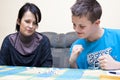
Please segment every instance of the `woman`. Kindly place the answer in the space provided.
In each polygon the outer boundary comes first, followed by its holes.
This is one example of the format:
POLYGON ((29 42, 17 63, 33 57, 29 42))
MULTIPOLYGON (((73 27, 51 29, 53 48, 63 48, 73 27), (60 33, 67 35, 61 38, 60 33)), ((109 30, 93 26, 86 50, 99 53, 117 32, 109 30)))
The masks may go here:
POLYGON ((0 65, 4 65, 17 66, 28 66, 45 67, 51 67, 53 62, 52 59, 51 51, 50 47, 50 43, 48 38, 40 33, 36 32, 37 27, 38 29, 38 24, 41 20, 41 13, 39 9, 35 4, 31 3, 27 3, 21 7, 19 11, 16 27, 17 32, 9 35, 4 39, 1 49, 0 54, 0 65))

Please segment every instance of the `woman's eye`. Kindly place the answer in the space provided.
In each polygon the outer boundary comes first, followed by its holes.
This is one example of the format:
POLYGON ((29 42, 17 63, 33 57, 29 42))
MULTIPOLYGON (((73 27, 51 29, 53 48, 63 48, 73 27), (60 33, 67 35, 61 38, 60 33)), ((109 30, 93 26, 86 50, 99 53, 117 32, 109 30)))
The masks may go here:
POLYGON ((35 22, 32 22, 34 23, 32 24, 37 26, 39 24, 35 22))
POLYGON ((30 23, 30 21, 26 20, 25 21, 26 23, 30 23))

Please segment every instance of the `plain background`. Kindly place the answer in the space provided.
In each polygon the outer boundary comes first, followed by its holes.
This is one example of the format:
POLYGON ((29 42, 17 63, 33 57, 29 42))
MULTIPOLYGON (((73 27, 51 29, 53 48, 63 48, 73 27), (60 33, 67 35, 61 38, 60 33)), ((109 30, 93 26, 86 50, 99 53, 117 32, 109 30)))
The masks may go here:
MULTIPOLYGON (((39 28, 36 30, 39 32, 50 31, 60 33, 66 33, 70 31, 74 31, 72 26, 71 17, 71 13, 70 8, 74 3, 77 0, 0 0, 0 47, 2 43, 2 42, 5 37, 6 36, 11 33, 14 33, 15 31, 16 20, 17 18, 18 12, 21 7, 22 6, 27 2, 31 2, 35 4, 40 8, 42 15, 42 20, 39 24, 39 28)), ((120 0, 96 0, 101 4, 103 11, 103 12, 101 20, 101 27, 114 28, 120 28, 120 4, 119 6, 120 0)))

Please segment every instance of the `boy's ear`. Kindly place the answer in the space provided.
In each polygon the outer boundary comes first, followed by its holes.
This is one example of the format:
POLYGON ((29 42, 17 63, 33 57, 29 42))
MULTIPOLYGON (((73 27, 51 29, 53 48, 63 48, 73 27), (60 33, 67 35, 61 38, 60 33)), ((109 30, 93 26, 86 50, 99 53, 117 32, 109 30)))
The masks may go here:
POLYGON ((17 24, 20 25, 20 19, 17 19, 17 24))
POLYGON ((96 25, 99 25, 100 23, 100 19, 97 19, 95 22, 96 25))

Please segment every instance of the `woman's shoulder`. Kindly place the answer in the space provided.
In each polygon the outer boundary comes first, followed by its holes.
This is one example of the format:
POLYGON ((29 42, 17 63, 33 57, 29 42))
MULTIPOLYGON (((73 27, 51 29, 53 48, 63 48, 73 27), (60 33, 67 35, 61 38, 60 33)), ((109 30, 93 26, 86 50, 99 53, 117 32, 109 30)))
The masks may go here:
POLYGON ((2 44, 4 47, 4 45, 8 46, 12 46, 11 45, 10 37, 16 34, 17 33, 11 33, 13 34, 8 34, 4 39, 2 44))
POLYGON ((4 39, 5 40, 9 40, 11 38, 9 37, 13 37, 18 33, 10 33, 12 34, 8 34, 4 39))
POLYGON ((42 39, 47 39, 49 38, 45 35, 41 33, 37 32, 35 33, 37 36, 37 38, 42 39))
POLYGON ((45 41, 49 42, 49 38, 45 35, 41 33, 37 32, 36 33, 37 37, 39 40, 39 41, 43 42, 47 42, 45 41))

